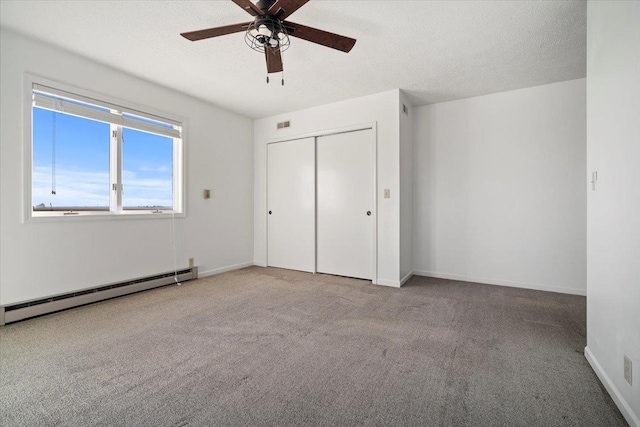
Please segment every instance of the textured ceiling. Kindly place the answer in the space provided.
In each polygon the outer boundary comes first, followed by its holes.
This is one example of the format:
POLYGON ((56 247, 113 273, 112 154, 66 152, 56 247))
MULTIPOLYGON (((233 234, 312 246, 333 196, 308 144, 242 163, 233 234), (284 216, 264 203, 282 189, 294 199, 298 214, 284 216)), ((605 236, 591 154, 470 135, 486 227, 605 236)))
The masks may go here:
POLYGON ((263 56, 247 47, 241 33, 191 43, 178 34, 182 32, 252 20, 250 16, 229 0, 201 1, 4 1, 0 1, 0 25, 168 87, 251 117, 258 118, 398 88, 406 90, 415 106, 585 77, 586 73, 586 1, 334 1, 312 0, 290 17, 292 21, 349 36, 358 40, 352 51, 347 54, 294 38, 289 49, 283 53, 285 87, 281 86, 277 74, 272 75, 271 84, 265 84, 266 69, 263 56))

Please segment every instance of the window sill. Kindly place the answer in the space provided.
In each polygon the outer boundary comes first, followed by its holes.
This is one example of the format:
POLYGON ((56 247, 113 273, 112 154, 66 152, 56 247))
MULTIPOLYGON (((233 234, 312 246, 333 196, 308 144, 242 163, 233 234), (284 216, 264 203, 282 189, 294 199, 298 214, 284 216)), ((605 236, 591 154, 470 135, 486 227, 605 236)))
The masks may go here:
POLYGON ((80 211, 65 215, 65 211, 49 211, 29 212, 26 222, 47 222, 70 221, 99 220, 117 220, 140 219, 161 219, 182 218, 186 217, 186 213, 182 212, 164 211, 157 213, 146 211, 126 211, 119 213, 100 211, 80 211))

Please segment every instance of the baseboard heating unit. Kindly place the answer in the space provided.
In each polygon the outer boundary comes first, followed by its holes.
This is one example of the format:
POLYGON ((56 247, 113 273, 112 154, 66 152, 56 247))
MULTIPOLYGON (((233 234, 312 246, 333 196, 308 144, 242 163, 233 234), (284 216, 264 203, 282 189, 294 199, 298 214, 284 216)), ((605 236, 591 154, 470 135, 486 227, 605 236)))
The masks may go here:
POLYGON ((178 281, 182 282, 198 278, 198 267, 191 268, 144 277, 83 290, 9 305, 0 306, 0 326, 25 319, 100 301, 168 285, 175 284, 176 276, 178 281))

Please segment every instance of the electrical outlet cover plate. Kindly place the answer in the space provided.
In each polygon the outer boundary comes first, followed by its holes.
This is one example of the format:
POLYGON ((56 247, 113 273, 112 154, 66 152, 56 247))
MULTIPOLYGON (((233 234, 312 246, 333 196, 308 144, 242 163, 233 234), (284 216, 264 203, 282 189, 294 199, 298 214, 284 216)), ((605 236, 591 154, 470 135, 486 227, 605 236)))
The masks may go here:
POLYGON ((627 356, 625 354, 624 359, 624 377, 627 382, 631 385, 632 385, 632 363, 631 359, 627 356))

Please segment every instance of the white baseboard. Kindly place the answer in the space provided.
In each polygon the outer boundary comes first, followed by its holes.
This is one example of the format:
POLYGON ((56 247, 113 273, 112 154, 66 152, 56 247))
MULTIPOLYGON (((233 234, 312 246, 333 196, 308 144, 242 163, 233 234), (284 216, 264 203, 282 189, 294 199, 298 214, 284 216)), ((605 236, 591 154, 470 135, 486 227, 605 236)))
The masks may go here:
POLYGON ((381 285, 390 287, 399 288, 401 287, 401 285, 400 281, 396 281, 383 279, 378 279, 376 283, 377 285, 381 285))
POLYGON ((220 274, 226 272, 240 269, 254 265, 254 262, 247 262, 243 263, 227 266, 215 269, 204 271, 198 271, 198 277, 200 278, 220 274))
POLYGON ((428 271, 414 270, 413 275, 446 279, 494 285, 504 286, 537 290, 567 294, 586 296, 586 289, 581 289, 562 287, 543 285, 534 283, 518 282, 505 280, 481 278, 477 277, 471 277, 463 275, 428 271))
POLYGON ((400 280, 400 286, 402 286, 415 274, 413 273, 415 272, 411 271, 400 280))
POLYGON ((253 265, 261 267, 267 267, 267 266, 266 262, 262 261, 258 261, 254 260, 253 263, 253 265))
POLYGON ((585 357, 600 380, 608 392, 631 427, 640 427, 640 419, 633 411, 631 407, 624 398, 605 372, 589 348, 585 346, 584 353, 585 357))

